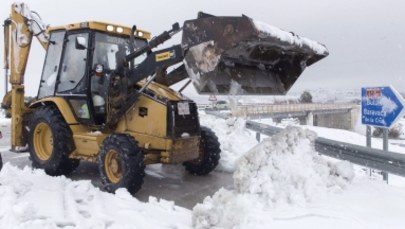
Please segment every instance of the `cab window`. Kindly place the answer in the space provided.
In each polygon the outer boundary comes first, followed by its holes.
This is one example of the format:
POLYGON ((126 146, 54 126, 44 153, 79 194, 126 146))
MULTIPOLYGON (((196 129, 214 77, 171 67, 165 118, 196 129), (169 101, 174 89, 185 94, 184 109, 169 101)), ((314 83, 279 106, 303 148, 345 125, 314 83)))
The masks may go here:
MULTIPOLYGON (((93 67, 97 64, 101 64, 107 70, 116 70, 119 66, 125 60, 125 56, 131 53, 129 42, 129 38, 119 37, 97 32, 95 35, 95 46, 93 58, 93 67)), ((146 45, 147 44, 146 40, 140 39, 135 40, 134 48, 137 49, 146 45)), ((146 53, 135 59, 135 64, 141 63, 146 57, 146 53)))
POLYGON ((65 35, 65 31, 58 31, 60 32, 55 32, 51 34, 50 40, 47 52, 44 66, 43 70, 39 89, 38 94, 38 98, 42 98, 48 96, 54 96, 55 87, 61 56, 63 45, 63 40, 65 35))
POLYGON ((86 73, 86 69, 87 55, 88 49, 86 48, 80 49, 76 48, 76 41, 78 37, 82 40, 88 41, 88 33, 81 33, 77 34, 72 34, 68 36, 65 45, 65 50, 63 55, 63 59, 60 72, 59 82, 57 86, 57 93, 71 93, 76 94, 85 91, 85 86, 84 77, 86 73))

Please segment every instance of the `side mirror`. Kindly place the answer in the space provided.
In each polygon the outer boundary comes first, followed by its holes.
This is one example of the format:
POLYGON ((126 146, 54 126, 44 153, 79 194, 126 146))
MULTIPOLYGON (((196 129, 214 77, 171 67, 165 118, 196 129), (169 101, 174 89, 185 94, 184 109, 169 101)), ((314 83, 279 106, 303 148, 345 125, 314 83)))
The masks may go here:
POLYGON ((75 48, 79 50, 85 50, 87 47, 87 41, 85 37, 82 37, 78 36, 77 38, 76 36, 75 44, 75 48))

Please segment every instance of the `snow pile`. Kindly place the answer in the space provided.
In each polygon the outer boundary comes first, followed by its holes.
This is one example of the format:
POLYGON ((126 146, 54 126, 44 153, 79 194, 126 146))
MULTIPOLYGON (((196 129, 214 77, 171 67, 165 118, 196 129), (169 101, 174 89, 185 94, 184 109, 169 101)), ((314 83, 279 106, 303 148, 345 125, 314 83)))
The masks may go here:
POLYGON ((237 168, 234 174, 234 181, 236 190, 240 193, 245 193, 260 194, 265 200, 269 201, 269 205, 279 202, 292 203, 304 203, 311 200, 328 189, 345 183, 339 181, 342 179, 352 179, 351 172, 346 172, 340 175, 350 175, 346 177, 334 176, 333 171, 339 172, 343 170, 333 168, 315 152, 313 143, 316 137, 314 132, 295 127, 289 126, 284 131, 270 139, 265 140, 242 157, 238 162, 237 168))
POLYGON ((32 170, 27 167, 21 170, 7 163, 0 173, 0 228, 62 228, 154 228, 190 228, 191 223, 189 210, 176 206, 171 202, 151 197, 148 203, 143 203, 134 198, 124 189, 118 190, 115 195, 103 192, 96 188, 88 181, 72 181, 64 177, 49 177, 41 170, 32 170))
POLYGON ((215 133, 220 141, 221 155, 221 160, 220 158, 218 169, 223 171, 232 172, 234 171, 236 162, 239 158, 241 156, 257 144, 254 133, 246 129, 245 125, 246 121, 241 119, 233 118, 229 118, 225 120, 217 118, 211 115, 207 115, 202 112, 200 114, 200 119, 201 125, 205 126, 212 129, 215 133))
POLYGON ((222 188, 213 195, 213 197, 205 197, 203 204, 197 204, 193 209, 193 214, 192 223, 193 227, 198 229, 219 228, 260 228, 259 225, 264 228, 268 228, 269 224, 265 220, 267 219, 262 216, 265 207, 256 196, 251 194, 239 193, 222 188))
POLYGON ((314 150, 313 143, 316 136, 314 132, 290 126, 280 133, 271 138, 266 139, 248 152, 239 159, 234 174, 234 182, 235 190, 231 191, 224 189, 219 190, 213 197, 207 197, 202 204, 198 204, 193 210, 193 225, 198 228, 209 228, 213 227, 228 228, 235 227, 246 228, 251 225, 265 225, 269 219, 257 217, 262 213, 281 206, 290 205, 303 205, 315 199, 320 198, 326 193, 341 191, 354 178, 354 171, 352 165, 346 162, 340 162, 336 164, 329 163, 322 159, 314 150))

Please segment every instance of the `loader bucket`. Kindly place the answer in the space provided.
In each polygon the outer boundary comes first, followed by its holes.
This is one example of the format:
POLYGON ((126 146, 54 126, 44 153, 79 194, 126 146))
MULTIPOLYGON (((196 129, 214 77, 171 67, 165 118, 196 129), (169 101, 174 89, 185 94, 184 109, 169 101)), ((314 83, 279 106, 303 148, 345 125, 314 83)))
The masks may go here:
POLYGON ((287 93, 306 67, 327 56, 328 52, 325 46, 319 43, 254 20, 246 16, 238 17, 217 17, 199 12, 199 17, 194 20, 189 20, 184 23, 183 29, 182 46, 185 53, 184 62, 187 72, 199 94, 233 94, 256 95, 278 95, 287 93))

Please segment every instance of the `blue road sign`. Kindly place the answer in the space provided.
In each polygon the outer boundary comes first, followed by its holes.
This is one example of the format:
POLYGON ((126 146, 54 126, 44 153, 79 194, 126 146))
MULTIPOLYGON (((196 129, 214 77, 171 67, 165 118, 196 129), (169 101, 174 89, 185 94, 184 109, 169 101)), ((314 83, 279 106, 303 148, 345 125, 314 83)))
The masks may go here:
POLYGON ((372 87, 362 88, 362 101, 361 106, 362 120, 362 124, 388 128, 392 126, 397 120, 404 116, 405 110, 405 101, 402 97, 393 87, 389 86, 390 87, 372 87))

